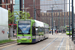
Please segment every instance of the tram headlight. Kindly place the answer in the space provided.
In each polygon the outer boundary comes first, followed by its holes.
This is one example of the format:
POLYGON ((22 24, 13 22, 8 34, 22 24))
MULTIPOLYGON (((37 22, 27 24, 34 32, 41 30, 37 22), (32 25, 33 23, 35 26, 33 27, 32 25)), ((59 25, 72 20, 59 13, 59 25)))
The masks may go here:
POLYGON ((68 33, 70 32, 65 32, 68 33))
POLYGON ((20 37, 17 38, 20 39, 20 37))
POLYGON ((28 39, 31 39, 31 37, 28 37, 28 39))

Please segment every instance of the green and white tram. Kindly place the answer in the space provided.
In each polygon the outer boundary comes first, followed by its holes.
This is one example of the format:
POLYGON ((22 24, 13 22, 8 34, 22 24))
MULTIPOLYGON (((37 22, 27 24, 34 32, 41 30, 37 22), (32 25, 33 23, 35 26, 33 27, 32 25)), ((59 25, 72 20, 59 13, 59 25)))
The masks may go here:
POLYGON ((17 29, 17 43, 34 43, 42 40, 48 38, 49 29, 49 25, 40 21, 34 20, 20 20, 19 22, 18 20, 17 29))
POLYGON ((70 32, 70 35, 72 35, 72 27, 70 25, 70 30, 69 29, 69 26, 66 26, 66 34, 69 35, 69 30, 70 32))

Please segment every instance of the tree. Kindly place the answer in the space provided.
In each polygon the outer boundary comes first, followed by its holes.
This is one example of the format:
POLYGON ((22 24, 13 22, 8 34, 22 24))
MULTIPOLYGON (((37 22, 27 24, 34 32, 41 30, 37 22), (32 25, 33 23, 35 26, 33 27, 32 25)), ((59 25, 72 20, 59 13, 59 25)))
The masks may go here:
MULTIPOLYGON (((8 11, 8 24, 14 24, 14 18, 15 20, 14 12, 11 12, 9 9, 8 11)), ((9 28, 9 33, 8 37, 10 38, 10 33, 13 33, 11 32, 10 31, 11 28, 13 31, 13 26, 10 25, 9 28)))
POLYGON ((14 22, 14 17, 15 19, 14 12, 10 12, 10 9, 8 12, 8 24, 13 24, 14 22))
MULTIPOLYGON (((19 11, 19 12, 16 11, 16 12, 10 12, 10 11, 8 11, 8 22, 9 24, 14 24, 15 15, 17 17, 17 20, 23 19, 23 20, 26 20, 26 19, 32 19, 32 18, 30 18, 30 14, 26 12, 19 11), (16 15, 17 15, 17 16, 16 15)), ((9 26, 9 37, 10 37, 10 32, 12 34, 13 32, 10 31, 10 28, 13 31, 13 28, 14 26, 11 25, 11 26, 9 26)), ((17 21, 16 22, 17 23, 17 21)))
POLYGON ((33 19, 29 16, 31 15, 27 12, 18 11, 20 12, 15 12, 15 15, 18 15, 17 20, 23 19, 24 20, 29 19, 33 19))
MULTIPOLYGON (((18 15, 16 16, 17 18, 16 17, 17 20, 24 19, 22 20, 31 19, 33 18, 29 16, 31 15, 27 12, 18 11, 17 13, 17 11, 13 12, 8 11, 8 23, 10 24, 14 24, 15 15, 18 15)), ((17 22, 17 21, 16 20, 16 22, 17 22)))

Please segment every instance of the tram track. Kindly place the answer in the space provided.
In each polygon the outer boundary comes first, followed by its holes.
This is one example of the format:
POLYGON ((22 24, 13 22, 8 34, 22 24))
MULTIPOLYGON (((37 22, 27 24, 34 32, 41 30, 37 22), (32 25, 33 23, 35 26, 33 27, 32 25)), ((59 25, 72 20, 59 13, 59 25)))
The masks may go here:
MULTIPOLYGON (((45 50, 48 49, 48 48, 50 45, 55 43, 57 39, 60 39, 58 37, 56 38, 46 46, 41 50, 45 50)), ((61 50, 60 49, 63 43, 64 39, 64 36, 60 42, 59 47, 58 46, 57 50, 61 50)), ((57 45, 56 44, 56 46, 57 46, 57 45)))
POLYGON ((27 46, 25 45, 20 45, 14 44, 16 45, 9 46, 2 49, 3 50, 11 50, 9 49, 14 50, 21 50, 19 49, 27 46))
POLYGON ((19 48, 16 50, 20 50, 28 46, 23 46, 19 48))
POLYGON ((16 43, 16 41, 7 43, 3 44, 0 44, 0 47, 2 47, 12 44, 16 43))
POLYGON ((53 43, 58 39, 58 37, 56 38, 45 47, 41 50, 44 50, 53 43))
POLYGON ((23 44, 17 45, 17 43, 9 46, 7 44, 7 47, 3 47, 2 50, 57 50, 65 49, 65 46, 66 44, 65 41, 67 37, 65 39, 64 35, 62 38, 60 34, 60 36, 58 35, 59 36, 49 38, 49 39, 39 42, 35 44, 23 44), (65 44, 63 44, 64 42, 65 44), (59 48, 60 49, 58 49, 58 48, 59 48))
POLYGON ((58 48, 58 50, 60 50, 61 47, 63 43, 64 39, 64 37, 63 37, 60 44, 58 48))
POLYGON ((1 50, 6 50, 13 47, 17 46, 18 45, 11 45, 13 46, 6 47, 1 50))

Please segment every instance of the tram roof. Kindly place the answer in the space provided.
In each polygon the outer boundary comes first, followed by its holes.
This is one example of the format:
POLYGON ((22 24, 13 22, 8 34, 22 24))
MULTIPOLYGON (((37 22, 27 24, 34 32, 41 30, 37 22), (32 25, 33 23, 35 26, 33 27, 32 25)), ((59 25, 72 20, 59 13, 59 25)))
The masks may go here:
POLYGON ((35 21, 35 26, 38 27, 44 27, 44 23, 40 21, 36 20, 35 21))
MULTIPOLYGON (((26 20, 31 20, 35 21, 35 26, 38 27, 42 27, 49 28, 49 25, 48 24, 37 20, 32 19, 28 19, 26 20)), ((20 21, 21 21, 21 20, 20 19, 20 21)))

